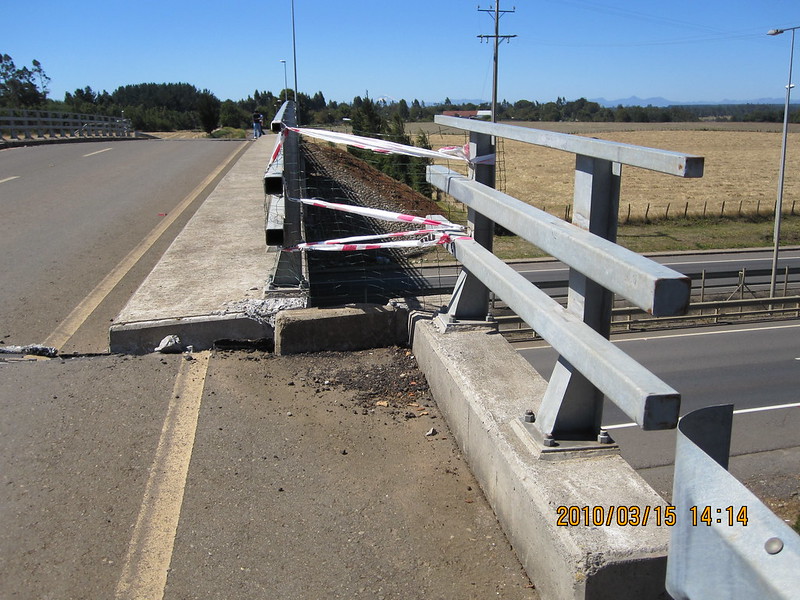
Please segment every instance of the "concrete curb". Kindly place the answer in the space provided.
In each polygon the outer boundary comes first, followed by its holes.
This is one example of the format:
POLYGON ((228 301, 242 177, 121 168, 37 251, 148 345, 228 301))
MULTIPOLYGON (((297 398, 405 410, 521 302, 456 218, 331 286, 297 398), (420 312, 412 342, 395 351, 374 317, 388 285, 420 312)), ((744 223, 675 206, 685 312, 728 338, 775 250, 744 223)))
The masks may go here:
POLYGON ((367 304, 359 304, 336 308, 317 308, 286 310, 277 313, 275 324, 275 354, 282 355, 311 352, 332 351, 350 351, 401 344, 405 343, 408 338, 407 321, 407 310, 390 305, 382 306, 367 304))
POLYGON ((198 209, 124 307, 109 330, 109 347, 113 353, 143 353, 152 351, 165 335, 178 334, 183 345, 192 345, 197 349, 208 349, 218 340, 272 340, 274 313, 288 306, 285 298, 264 298, 264 289, 279 252, 265 247, 263 169, 269 157, 270 145, 258 141, 234 152, 230 159, 236 161, 198 209))
POLYGON ((667 598, 665 590, 666 555, 669 536, 667 527, 657 525, 653 516, 646 526, 558 526, 558 506, 602 507, 605 515, 611 506, 648 507, 653 514, 667 505, 616 452, 597 454, 579 452, 559 456, 556 460, 547 460, 531 437, 520 424, 525 409, 537 411, 547 383, 501 336, 478 331, 453 331, 442 334, 431 321, 419 320, 413 329, 413 350, 447 422, 522 563, 544 599, 648 599, 667 598))
POLYGON ((196 350, 210 349, 215 343, 222 340, 251 341, 271 340, 273 336, 273 328, 269 325, 251 318, 244 313, 232 313, 221 315, 211 315, 164 319, 114 325, 110 328, 110 352, 122 354, 145 354, 153 351, 164 337, 177 334, 183 347, 191 345, 196 350))

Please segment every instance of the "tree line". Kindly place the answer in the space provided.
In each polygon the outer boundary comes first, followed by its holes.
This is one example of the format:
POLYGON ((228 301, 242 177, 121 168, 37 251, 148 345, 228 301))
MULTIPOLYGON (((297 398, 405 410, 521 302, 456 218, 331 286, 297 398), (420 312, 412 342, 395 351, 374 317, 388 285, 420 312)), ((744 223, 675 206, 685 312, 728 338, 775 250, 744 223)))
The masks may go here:
MULTIPOLYGON (((211 90, 201 90, 188 83, 146 83, 122 86, 111 92, 97 92, 89 86, 66 93, 62 101, 49 98, 49 79, 40 63, 34 59, 31 66, 18 68, 8 54, 0 54, 0 107, 25 108, 126 117, 130 119, 134 128, 142 131, 203 130, 210 133, 219 127, 245 129, 251 126, 253 112, 262 113, 267 120, 274 115, 286 98, 295 98, 291 90, 281 90, 278 94, 257 90, 245 99, 221 101, 211 90)), ((497 105, 497 120, 538 121, 674 122, 696 121, 702 119, 779 122, 783 120, 783 106, 766 104, 711 105, 655 107, 629 106, 606 107, 583 98, 572 101, 559 97, 554 101, 543 103, 523 99, 512 103, 504 100, 497 105)), ((434 116, 448 110, 470 111, 490 108, 487 104, 455 103, 448 98, 441 104, 428 104, 419 100, 390 102, 356 96, 351 103, 326 100, 322 92, 311 95, 298 92, 298 121, 304 125, 321 126, 351 124, 354 134, 399 136, 399 121, 432 121, 434 116)), ((795 104, 790 115, 791 122, 800 122, 800 111, 795 104)))

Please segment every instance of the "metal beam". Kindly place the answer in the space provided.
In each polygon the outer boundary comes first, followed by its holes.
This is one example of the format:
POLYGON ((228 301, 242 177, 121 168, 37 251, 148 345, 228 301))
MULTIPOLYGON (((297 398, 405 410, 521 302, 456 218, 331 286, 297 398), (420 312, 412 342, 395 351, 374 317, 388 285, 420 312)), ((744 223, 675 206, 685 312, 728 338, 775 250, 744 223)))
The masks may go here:
POLYGON ((667 590, 676 599, 727 598, 734 600, 755 599, 796 599, 800 584, 800 537, 742 484, 727 472, 733 405, 707 407, 690 413, 681 419, 677 432, 675 470, 672 500, 674 507, 670 546, 667 567, 667 590))
POLYGON ((536 208, 503 193, 474 182, 455 172, 440 166, 428 166, 428 181, 476 211, 534 244, 546 252, 613 292, 622 296, 638 307, 656 316, 671 316, 686 313, 690 298, 691 282, 688 277, 536 208))
POLYGON ((644 430, 675 428, 680 404, 680 394, 584 323, 579 317, 567 311, 542 291, 473 240, 455 240, 452 253, 468 270, 507 303, 509 307, 528 323, 568 361, 644 430))
POLYGON ((482 133, 582 155, 686 178, 702 178, 704 166, 704 158, 699 156, 597 139, 530 128, 448 116, 436 115, 435 123, 464 130, 482 133))

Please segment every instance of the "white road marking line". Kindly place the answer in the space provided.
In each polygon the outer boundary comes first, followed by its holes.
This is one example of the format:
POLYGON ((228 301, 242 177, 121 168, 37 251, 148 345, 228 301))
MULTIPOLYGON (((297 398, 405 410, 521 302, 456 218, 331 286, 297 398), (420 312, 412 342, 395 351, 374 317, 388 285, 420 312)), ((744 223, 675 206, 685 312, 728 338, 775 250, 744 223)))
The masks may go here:
POLYGON ((780 329, 800 328, 800 324, 793 324, 791 325, 783 325, 760 327, 737 329, 713 331, 697 332, 644 337, 612 340, 612 342, 617 343, 636 341, 645 341, 674 338, 703 336, 727 334, 738 333, 745 333, 757 331, 766 331, 780 329))
MULTIPOLYGON (((666 266, 673 266, 699 264, 733 263, 756 262, 762 262, 770 260, 768 256, 761 258, 735 258, 715 260, 704 260, 700 259, 692 261, 680 262, 669 261, 662 264, 666 266)), ((788 256, 785 258, 794 258, 794 256, 788 256)))
MULTIPOLYGON (((704 260, 700 259, 692 261, 679 262, 669 261, 662 263, 665 266, 671 267, 684 265, 707 264, 746 263, 744 262, 762 262, 770 260, 768 256, 761 258, 735 258, 715 260, 704 260)), ((522 270, 516 271, 521 274, 531 274, 558 273, 567 271, 568 267, 565 266, 560 268, 536 269, 522 270)), ((784 253, 783 258, 789 259, 798 257, 791 254, 784 253)))
POLYGON ((99 154, 105 152, 106 152, 112 149, 110 146, 109 148, 107 148, 100 150, 87 154, 83 155, 83 157, 88 157, 99 154))
POLYGON ((211 353, 204 351, 193 355, 194 361, 182 360, 146 487, 145 493, 114 596, 116 600, 142 599, 159 600, 163 598, 174 546, 196 431, 200 407, 211 353))
MULTIPOLYGON (((675 338, 717 335, 725 334, 744 333, 759 331, 767 331, 772 330, 798 328, 800 324, 793 324, 789 325, 782 325, 713 331, 708 331, 661 335, 650 335, 646 337, 634 337, 622 339, 610 339, 613 344, 627 342, 646 341, 675 338)), ((518 351, 544 349, 544 348, 551 349, 550 345, 545 342, 541 344, 533 346, 520 346, 513 343, 513 347, 518 351)))
MULTIPOLYGON (((792 408, 800 408, 800 402, 796 403, 792 403, 784 404, 734 410, 732 414, 738 415, 762 412, 792 408)), ((635 423, 631 422, 632 423, 626 423, 610 425, 603 425, 600 429, 609 430, 627 428, 639 426, 635 423)))
POLYGON ((0 183, 3 183, 14 180, 18 178, 20 178, 20 176, 11 176, 0 180, 0 183))

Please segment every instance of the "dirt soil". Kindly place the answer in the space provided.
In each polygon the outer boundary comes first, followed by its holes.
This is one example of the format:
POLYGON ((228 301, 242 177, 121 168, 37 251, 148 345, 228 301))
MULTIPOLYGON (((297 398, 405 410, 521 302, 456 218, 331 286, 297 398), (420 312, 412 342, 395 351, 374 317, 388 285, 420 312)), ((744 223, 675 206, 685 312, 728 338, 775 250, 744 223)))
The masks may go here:
POLYGON ((344 150, 324 143, 308 142, 304 140, 304 148, 324 171, 327 176, 337 181, 339 185, 355 194, 362 204, 369 207, 422 216, 429 214, 437 214, 440 210, 439 206, 429 198, 415 191, 408 186, 386 175, 344 150))
POLYGON ((397 347, 356 352, 331 352, 282 357, 260 352, 226 352, 216 355, 209 371, 184 512, 202 518, 188 520, 178 533, 175 552, 184 554, 193 567, 184 570, 179 563, 170 579, 170 589, 180 597, 190 597, 198 574, 221 594, 235 588, 238 569, 246 569, 244 597, 279 598, 459 599, 474 598, 535 599, 536 591, 526 577, 450 433, 409 350, 397 347), (232 507, 242 514, 228 515, 232 507))

